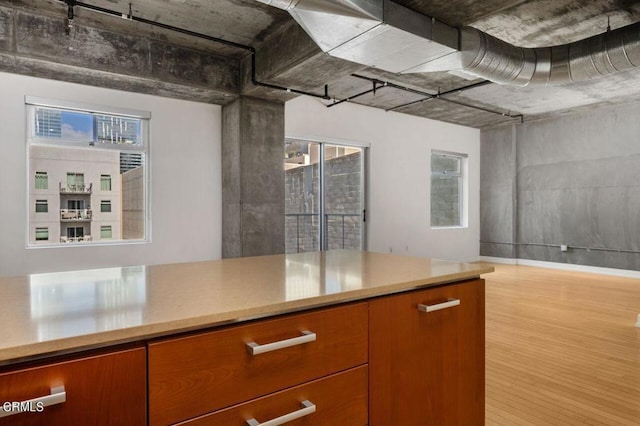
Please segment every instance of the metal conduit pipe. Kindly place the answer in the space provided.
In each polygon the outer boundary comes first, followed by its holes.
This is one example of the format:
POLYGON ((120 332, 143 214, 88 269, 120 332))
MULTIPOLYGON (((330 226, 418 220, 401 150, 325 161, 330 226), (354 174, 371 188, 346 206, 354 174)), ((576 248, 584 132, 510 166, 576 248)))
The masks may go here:
MULTIPOLYGON (((604 247, 589 247, 583 246, 567 245, 567 249, 578 250, 593 251, 612 252, 619 253, 640 254, 640 251, 631 249, 620 249, 604 247)), ((563 246, 559 244, 545 243, 524 243, 520 242, 516 243, 512 242, 488 241, 482 241, 481 239, 480 244, 496 244, 500 245, 521 246, 543 247, 554 248, 560 248, 563 246)))

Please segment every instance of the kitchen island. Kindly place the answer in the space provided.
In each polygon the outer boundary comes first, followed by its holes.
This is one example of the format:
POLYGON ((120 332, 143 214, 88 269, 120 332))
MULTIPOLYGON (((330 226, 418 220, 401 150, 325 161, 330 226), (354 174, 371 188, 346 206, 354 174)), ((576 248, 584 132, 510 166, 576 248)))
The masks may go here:
POLYGON ((483 424, 484 386, 484 282, 478 277, 494 269, 485 265, 456 263, 359 251, 332 251, 165 265, 137 266, 0 278, 0 300, 4 301, 0 317, 0 403, 45 398, 47 406, 0 418, 0 423, 17 419, 26 424, 69 424, 69 420, 115 424, 166 424, 189 421, 193 424, 259 424, 276 418, 275 425, 298 416, 311 424, 441 424, 441 419, 460 419, 449 424, 483 424))

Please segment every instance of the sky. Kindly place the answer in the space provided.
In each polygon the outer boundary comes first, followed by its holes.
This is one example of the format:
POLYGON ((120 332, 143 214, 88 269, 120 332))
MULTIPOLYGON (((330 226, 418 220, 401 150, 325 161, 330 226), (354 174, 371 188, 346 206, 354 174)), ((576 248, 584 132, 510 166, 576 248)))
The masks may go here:
POLYGON ((91 114, 67 111, 62 111, 61 115, 62 121, 62 137, 75 140, 92 141, 93 139, 93 118, 91 114))

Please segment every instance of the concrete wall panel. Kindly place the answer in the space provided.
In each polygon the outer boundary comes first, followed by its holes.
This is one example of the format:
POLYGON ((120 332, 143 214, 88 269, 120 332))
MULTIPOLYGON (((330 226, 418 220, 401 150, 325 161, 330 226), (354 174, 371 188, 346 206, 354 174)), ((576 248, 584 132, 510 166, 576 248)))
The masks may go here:
MULTIPOLYGON (((513 211, 517 232, 517 257, 529 259, 625 269, 640 269, 640 181, 637 176, 640 165, 640 103, 612 106, 559 118, 536 121, 517 126, 516 138, 517 156, 511 165, 516 169, 517 189, 517 210, 513 211), (561 252, 558 245, 569 245, 568 252, 561 252)), ((483 205, 481 209, 482 239, 502 235, 496 226, 506 211, 495 190, 503 184, 503 177, 495 171, 497 165, 494 156, 482 156, 483 183, 483 205)), ((493 152, 503 145, 507 127, 483 131, 482 152, 493 152)), ((490 248, 483 245, 481 254, 490 256, 490 248)))
POLYGON ((515 257, 515 234, 514 224, 515 188, 515 174, 513 160, 515 156, 514 133, 511 126, 481 132, 481 140, 480 201, 480 239, 481 243, 480 254, 486 256, 509 257, 515 257))

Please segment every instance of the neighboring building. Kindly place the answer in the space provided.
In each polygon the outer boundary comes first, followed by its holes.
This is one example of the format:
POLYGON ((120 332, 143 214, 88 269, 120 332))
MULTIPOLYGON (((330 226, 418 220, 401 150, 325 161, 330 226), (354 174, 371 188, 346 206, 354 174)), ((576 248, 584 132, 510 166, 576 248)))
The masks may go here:
POLYGON ((35 129, 35 137, 56 138, 58 139, 62 137, 62 111, 53 109, 36 108, 35 129))
POLYGON ((94 134, 96 137, 96 142, 101 142, 113 144, 132 144, 138 141, 139 137, 139 132, 140 120, 136 118, 132 118, 109 115, 94 115, 94 134))
POLYGON ((130 170, 142 167, 143 165, 143 156, 141 153, 127 152, 120 152, 120 173, 124 174, 125 173, 130 170))
POLYGON ((72 243, 116 239, 122 239, 122 189, 120 170, 120 152, 113 150, 85 149, 64 148, 34 145, 30 147, 30 215, 29 244, 72 243))
MULTIPOLYGON (((126 240, 129 239, 144 239, 145 235, 145 204, 144 189, 145 175, 143 167, 138 166, 121 174, 122 190, 122 238, 126 240)), ((141 160, 142 156, 139 154, 133 154, 138 156, 141 160)))

